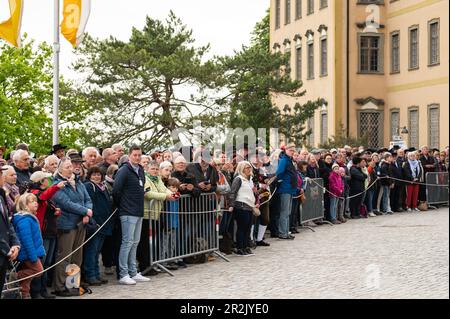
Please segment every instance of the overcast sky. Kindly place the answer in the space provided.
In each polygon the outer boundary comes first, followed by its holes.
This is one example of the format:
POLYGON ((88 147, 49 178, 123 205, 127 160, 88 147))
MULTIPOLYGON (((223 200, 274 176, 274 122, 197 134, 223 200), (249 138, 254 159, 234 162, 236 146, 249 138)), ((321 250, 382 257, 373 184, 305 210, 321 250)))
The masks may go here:
MULTIPOLYGON (((270 4, 270 0, 153 0, 92 0, 91 14, 85 30, 95 37, 105 38, 111 35, 122 40, 128 40, 133 26, 141 29, 144 25, 146 15, 163 20, 171 10, 191 28, 197 45, 211 44, 211 52, 218 55, 231 54, 243 44, 248 44, 251 32, 256 22, 261 20, 270 4)), ((53 42, 53 0, 24 0, 24 9, 22 21, 22 33, 26 32, 30 37, 39 41, 53 42)), ((66 77, 72 78, 73 74, 68 67, 75 59, 70 45, 61 35, 61 73, 66 77)), ((0 21, 7 19, 8 0, 0 0, 0 21)))

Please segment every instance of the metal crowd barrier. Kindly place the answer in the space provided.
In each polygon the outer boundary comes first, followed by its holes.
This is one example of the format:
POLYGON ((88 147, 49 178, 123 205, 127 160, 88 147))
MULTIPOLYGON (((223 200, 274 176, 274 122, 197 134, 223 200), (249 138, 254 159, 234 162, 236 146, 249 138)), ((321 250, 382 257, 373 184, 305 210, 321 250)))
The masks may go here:
POLYGON ((312 179, 313 181, 309 180, 305 190, 305 195, 306 199, 303 203, 300 215, 300 224, 302 225, 308 222, 324 218, 324 202, 323 198, 324 194, 323 185, 323 181, 322 177, 317 179, 312 179))
POLYGON ((194 263, 206 261, 207 255, 212 253, 227 261, 230 261, 219 252, 219 222, 218 209, 219 205, 215 193, 205 193, 196 198, 189 195, 183 195, 176 201, 164 201, 161 212, 151 211, 150 214, 149 232, 150 252, 150 267, 156 266, 173 276, 169 269, 171 263, 187 258, 190 258, 194 263))
POLYGON ((427 204, 447 204, 448 206, 449 200, 449 172, 430 172, 426 174, 426 188, 427 204), (447 185, 447 187, 439 186, 432 186, 435 185, 447 185))

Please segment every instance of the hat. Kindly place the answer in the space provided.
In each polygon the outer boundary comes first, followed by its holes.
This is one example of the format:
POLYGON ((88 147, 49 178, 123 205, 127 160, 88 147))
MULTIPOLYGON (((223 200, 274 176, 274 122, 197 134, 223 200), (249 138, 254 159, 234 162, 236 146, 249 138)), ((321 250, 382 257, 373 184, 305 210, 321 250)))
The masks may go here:
POLYGON ((296 146, 294 143, 290 143, 286 145, 285 148, 286 150, 290 148, 294 148, 295 150, 296 146))
POLYGON ((386 148, 382 148, 378 150, 377 153, 381 153, 388 152, 388 149, 386 148))
POLYGON ((410 148, 405 150, 405 151, 410 152, 415 152, 416 150, 416 148, 412 147, 410 148))
POLYGON ((435 152, 440 152, 440 150, 436 148, 433 148, 432 151, 435 152))
POLYGON ((51 176, 51 174, 43 172, 44 171, 36 171, 31 175, 30 180, 36 183, 51 176))
POLYGON ((86 161, 84 160, 83 160, 81 156, 77 153, 73 153, 68 156, 71 161, 73 162, 77 162, 81 163, 86 161))
POLYGON ((337 149, 334 148, 330 150, 330 153, 337 153, 338 152, 337 149))
POLYGON ((332 166, 332 170, 333 169, 336 167, 341 167, 336 163, 335 162, 332 166))
POLYGON ((320 152, 321 151, 317 149, 313 149, 312 151, 311 149, 311 154, 319 154, 320 152))
POLYGON ((61 144, 55 144, 57 145, 53 145, 52 148, 51 154, 55 154, 58 151, 62 149, 63 149, 63 150, 67 148, 68 147, 61 144))

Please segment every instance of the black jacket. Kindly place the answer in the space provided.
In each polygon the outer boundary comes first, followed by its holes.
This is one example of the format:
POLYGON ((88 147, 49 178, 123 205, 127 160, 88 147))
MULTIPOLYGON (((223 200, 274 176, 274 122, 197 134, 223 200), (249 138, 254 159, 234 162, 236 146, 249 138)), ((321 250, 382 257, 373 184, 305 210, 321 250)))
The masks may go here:
POLYGON ((177 178, 180 182, 182 184, 193 184, 195 188, 191 191, 186 189, 187 190, 180 190, 180 193, 184 195, 185 194, 192 195, 193 197, 197 197, 201 195, 201 190, 199 189, 194 176, 190 174, 185 171, 173 171, 171 175, 173 178, 177 178))
POLYGON ((119 216, 128 216, 143 217, 144 209, 144 194, 145 176, 143 168, 139 165, 138 175, 134 170, 130 163, 126 163, 118 170, 114 180, 113 191, 113 197, 116 207, 118 207, 119 216))
POLYGON ((307 177, 315 179, 315 178, 319 178, 321 177, 319 169, 316 165, 316 167, 313 167, 309 165, 307 167, 307 177))
POLYGON ((384 186, 390 186, 392 183, 393 185, 393 180, 386 177, 392 177, 393 175, 392 166, 391 164, 387 162, 383 162, 381 165, 380 170, 380 177, 382 177, 381 181, 380 179, 380 184, 384 186))
MULTIPOLYGON (((392 177, 399 179, 403 179, 403 173, 402 169, 403 163, 402 161, 398 161, 396 160, 391 164, 392 170, 392 177)), ((398 186, 404 185, 404 183, 400 181, 396 180, 393 180, 393 181, 397 187, 398 186)))
POLYGON ((20 246, 20 243, 17 237, 13 226, 8 217, 9 215, 7 210, 5 192, 1 187, 0 190, 0 205, 3 205, 0 209, 0 260, 3 258, 7 258, 7 255, 11 247, 15 245, 20 246))
POLYGON ((323 180, 324 184, 324 187, 328 189, 329 185, 329 176, 332 171, 332 165, 334 164, 327 164, 324 160, 319 170, 320 172, 320 176, 323 180))
POLYGON ((19 186, 22 184, 30 181, 31 174, 32 174, 30 169, 21 170, 14 165, 15 166, 13 166, 16 172, 17 176, 17 178, 16 185, 19 186))
POLYGON ((187 166, 186 172, 194 176, 196 183, 204 182, 206 181, 210 182, 211 186, 211 190, 207 192, 215 192, 217 187, 218 175, 217 169, 209 165, 206 172, 206 178, 203 172, 199 163, 192 163, 187 166))
POLYGON ((363 172, 362 171, 360 167, 353 166, 350 170, 350 176, 351 178, 349 183, 350 187, 350 195, 354 195, 363 192, 365 189, 365 181, 368 176, 363 172))

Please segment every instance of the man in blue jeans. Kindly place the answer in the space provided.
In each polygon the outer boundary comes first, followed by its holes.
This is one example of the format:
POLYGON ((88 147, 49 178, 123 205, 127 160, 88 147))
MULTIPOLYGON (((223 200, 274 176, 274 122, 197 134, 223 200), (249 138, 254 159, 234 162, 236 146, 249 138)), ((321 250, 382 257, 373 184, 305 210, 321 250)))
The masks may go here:
POLYGON ((136 261, 136 255, 137 249, 140 239, 144 208, 144 191, 145 177, 143 168, 140 165, 142 152, 139 146, 132 146, 129 152, 129 161, 123 164, 119 169, 115 178, 113 188, 113 198, 115 203, 118 208, 118 212, 120 217, 122 234, 122 240, 119 255, 119 284, 134 285, 138 282, 146 282, 150 280, 137 272, 136 261))
POLYGON ((293 197, 296 193, 298 183, 296 170, 293 161, 292 157, 295 151, 295 144, 292 143, 287 145, 284 151, 280 155, 276 175, 279 182, 279 186, 277 192, 279 195, 280 206, 278 227, 279 235, 278 239, 294 239, 295 237, 289 233, 289 217, 291 213, 293 197))

